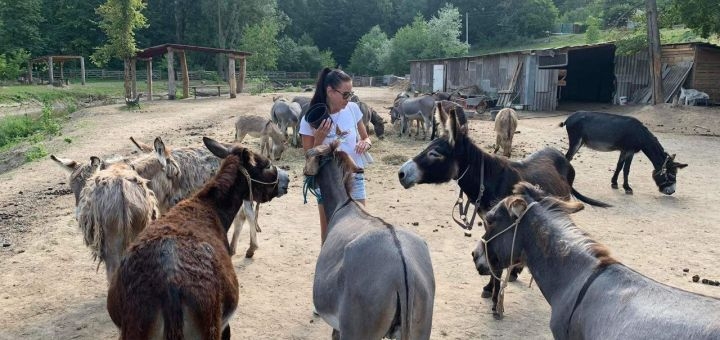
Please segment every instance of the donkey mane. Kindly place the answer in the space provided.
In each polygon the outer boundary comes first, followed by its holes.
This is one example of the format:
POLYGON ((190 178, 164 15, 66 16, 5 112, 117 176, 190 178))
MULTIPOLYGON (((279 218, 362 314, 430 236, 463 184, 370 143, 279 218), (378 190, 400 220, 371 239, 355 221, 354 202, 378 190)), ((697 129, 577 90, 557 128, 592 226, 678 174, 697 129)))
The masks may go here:
POLYGON ((540 223, 531 223, 539 237, 538 238, 542 244, 544 250, 548 252, 552 249, 558 249, 559 255, 563 256, 567 256, 572 249, 578 249, 593 257, 597 258, 599 262, 598 266, 605 266, 620 262, 610 255, 609 247, 592 239, 589 234, 577 227, 568 214, 562 211, 559 207, 555 198, 546 198, 538 202, 546 209, 546 214, 539 214, 535 217, 544 220, 540 223), (556 233, 560 235, 560 244, 554 247, 548 243, 551 234, 556 233))

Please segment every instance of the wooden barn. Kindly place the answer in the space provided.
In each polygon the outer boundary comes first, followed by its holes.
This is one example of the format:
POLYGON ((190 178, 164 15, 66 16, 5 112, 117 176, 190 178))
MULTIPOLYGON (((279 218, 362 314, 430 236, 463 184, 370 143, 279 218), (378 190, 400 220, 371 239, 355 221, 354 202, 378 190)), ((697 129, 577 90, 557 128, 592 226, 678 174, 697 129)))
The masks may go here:
MULTIPOLYGON (((422 92, 439 91, 450 91, 474 86, 491 97, 499 98, 499 105, 521 105, 528 110, 543 111, 554 111, 566 103, 618 103, 628 101, 639 103, 649 103, 649 69, 647 52, 631 56, 616 56, 614 43, 597 44, 537 50, 527 50, 463 57, 410 61, 411 69, 410 80, 415 89, 422 92)), ((715 81, 720 75, 720 47, 705 43, 685 43, 681 44, 670 44, 662 46, 664 87, 667 102, 677 94, 681 85, 708 93, 713 100, 720 101, 720 82, 715 81)))

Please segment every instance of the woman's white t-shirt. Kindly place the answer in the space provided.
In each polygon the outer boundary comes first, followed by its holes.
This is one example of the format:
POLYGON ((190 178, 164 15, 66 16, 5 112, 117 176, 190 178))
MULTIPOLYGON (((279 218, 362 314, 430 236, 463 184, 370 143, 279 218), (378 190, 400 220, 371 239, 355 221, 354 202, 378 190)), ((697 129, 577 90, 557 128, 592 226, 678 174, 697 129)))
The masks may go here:
MULTIPOLYGON (((340 149, 350 155, 356 164, 360 167, 365 167, 362 157, 354 151, 358 138, 357 124, 362 118, 362 113, 358 105, 353 102, 348 102, 345 108, 334 114, 330 114, 333 123, 328 134, 322 144, 329 144, 337 139, 341 141, 340 145, 340 149), (338 126, 342 136, 338 136, 336 126, 338 126)), ((304 135, 313 136, 315 129, 303 118, 300 123, 299 134, 304 135)))

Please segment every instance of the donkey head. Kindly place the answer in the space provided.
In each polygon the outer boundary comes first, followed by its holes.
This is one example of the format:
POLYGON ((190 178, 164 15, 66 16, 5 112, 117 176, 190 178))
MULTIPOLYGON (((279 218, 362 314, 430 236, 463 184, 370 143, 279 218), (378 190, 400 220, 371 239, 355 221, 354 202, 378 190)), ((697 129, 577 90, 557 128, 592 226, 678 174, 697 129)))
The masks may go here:
POLYGON ((321 168, 330 162, 335 161, 341 169, 343 173, 343 182, 347 192, 350 192, 353 182, 353 174, 358 173, 362 173, 364 170, 358 167, 349 155, 339 149, 339 142, 335 141, 329 145, 319 145, 307 151, 306 156, 306 162, 303 170, 304 176, 317 176, 321 168))
POLYGON ((687 164, 678 163, 674 161, 676 154, 667 155, 663 164, 660 169, 653 170, 652 175, 653 179, 658 187, 659 191, 667 195, 672 195, 676 189, 676 180, 677 170, 687 167, 687 164))
POLYGON ((82 163, 69 159, 59 158, 53 155, 49 155, 51 159, 60 165, 65 169, 71 172, 69 179, 70 186, 75 198, 75 205, 77 206, 80 198, 80 194, 88 179, 94 175, 98 171, 106 168, 111 164, 118 161, 124 161, 123 159, 113 160, 103 160, 95 156, 90 156, 90 163, 82 163))
MULTIPOLYGON (((230 145, 216 141, 207 137, 203 137, 203 141, 208 150, 216 156, 224 160, 221 169, 226 166, 226 163, 231 164, 237 168, 237 176, 244 176, 250 184, 252 191, 247 197, 243 197, 240 199, 250 199, 251 196, 254 201, 262 203, 270 201, 272 198, 279 197, 287 193, 289 182, 289 176, 285 171, 274 166, 268 158, 253 152, 246 148, 236 145, 230 145)), ((217 181, 223 181, 226 179, 220 178, 216 178, 217 181)), ((241 183, 237 181, 234 183, 241 183)))
POLYGON ((163 213, 175 204, 175 196, 174 192, 177 188, 182 173, 179 165, 160 137, 156 138, 151 146, 138 141, 130 137, 131 142, 142 151, 146 153, 131 162, 131 166, 143 178, 150 180, 150 187, 157 197, 159 206, 163 213))
POLYGON ((438 138, 434 139, 425 149, 413 158, 404 163, 398 173, 399 179, 404 188, 409 188, 416 184, 427 183, 442 183, 447 182, 458 176, 458 166, 455 155, 455 149, 456 143, 465 133, 458 123, 455 109, 451 108, 447 114, 439 104, 436 112, 435 121, 438 122, 438 138))
POLYGON ((524 228, 520 224, 530 208, 540 202, 549 209, 560 210, 567 214, 574 213, 583 209, 584 205, 578 202, 567 202, 550 195, 529 183, 521 182, 515 185, 512 195, 507 197, 494 206, 486 215, 485 233, 472 253, 474 263, 480 275, 489 275, 493 269, 505 268, 519 261, 521 257, 520 239, 516 237, 517 228, 524 228))

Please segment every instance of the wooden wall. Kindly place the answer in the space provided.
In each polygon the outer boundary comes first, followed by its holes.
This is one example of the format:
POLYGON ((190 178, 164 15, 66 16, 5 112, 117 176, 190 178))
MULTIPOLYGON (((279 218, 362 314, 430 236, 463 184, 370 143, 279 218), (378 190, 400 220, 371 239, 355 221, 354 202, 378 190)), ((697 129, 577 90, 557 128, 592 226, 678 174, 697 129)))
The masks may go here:
POLYGON ((714 102, 720 102, 720 48, 715 48, 703 46, 697 46, 696 51, 696 60, 694 68, 692 81, 685 82, 691 87, 700 91, 707 93, 714 102))

